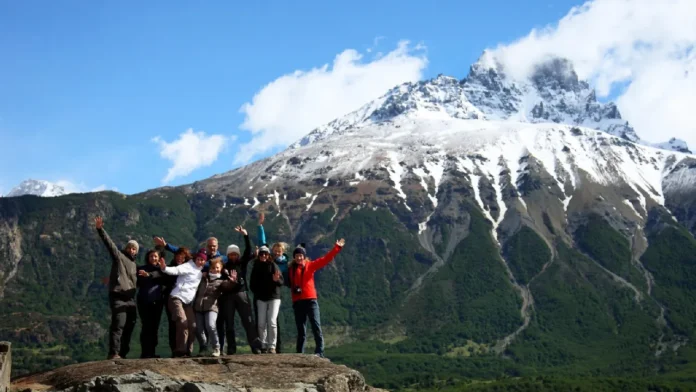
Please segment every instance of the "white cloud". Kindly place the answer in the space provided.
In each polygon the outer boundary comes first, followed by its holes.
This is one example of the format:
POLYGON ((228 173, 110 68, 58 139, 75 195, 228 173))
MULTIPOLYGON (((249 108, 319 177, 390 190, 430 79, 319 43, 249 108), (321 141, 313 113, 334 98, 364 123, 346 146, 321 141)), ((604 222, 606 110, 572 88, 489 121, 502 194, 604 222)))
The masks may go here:
POLYGON ((516 77, 526 77, 534 64, 551 55, 565 57, 572 61, 580 78, 590 80, 595 86, 600 97, 616 95, 618 83, 629 84, 616 100, 624 117, 632 123, 641 137, 654 142, 663 141, 671 135, 686 140, 692 148, 696 148, 696 124, 691 117, 690 109, 696 105, 696 0, 595 0, 574 8, 555 25, 532 31, 529 35, 508 45, 503 45, 495 49, 496 57, 502 60, 507 72, 516 77))
POLYGON ((193 171, 199 168, 208 166, 217 160, 219 154, 233 138, 220 135, 212 135, 208 136, 203 132, 194 132, 193 129, 190 129, 179 135, 179 138, 169 143, 163 140, 158 136, 151 140, 159 145, 160 153, 161 157, 172 162, 173 166, 169 168, 167 175, 163 178, 162 183, 165 184, 170 182, 175 178, 188 175, 193 171))
POLYGON ((76 182, 68 180, 63 179, 55 182, 55 184, 64 188, 67 193, 78 193, 97 192, 107 190, 112 190, 116 191, 118 189, 113 187, 111 189, 104 184, 94 187, 87 186, 84 182, 76 182))
POLYGON ((360 53, 353 49, 347 49, 336 56, 331 66, 327 64, 307 71, 298 70, 292 73, 281 76, 264 87, 254 96, 251 103, 245 103, 240 110, 246 115, 241 129, 250 131, 254 136, 248 144, 242 146, 236 158, 236 163, 247 163, 255 156, 278 146, 285 146, 295 141, 317 127, 354 110, 373 99, 377 98, 391 88, 404 82, 420 80, 428 63, 423 46, 411 47, 407 41, 401 41, 394 50, 386 54, 380 54, 366 61, 360 53))

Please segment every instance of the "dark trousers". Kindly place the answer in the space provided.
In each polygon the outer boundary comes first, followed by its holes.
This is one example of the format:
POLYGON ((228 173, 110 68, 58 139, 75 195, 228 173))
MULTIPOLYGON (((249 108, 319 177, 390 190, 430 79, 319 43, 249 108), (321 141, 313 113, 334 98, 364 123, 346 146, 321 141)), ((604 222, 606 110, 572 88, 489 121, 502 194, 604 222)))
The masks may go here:
POLYGON ((297 331, 297 336, 296 353, 303 353, 306 339, 306 321, 309 320, 316 346, 315 353, 319 354, 323 354, 324 350, 324 341, 320 321, 320 312, 318 303, 316 299, 310 299, 306 300, 300 300, 293 303, 293 306, 297 331))
POLYGON ((164 301, 161 300, 149 303, 144 301, 139 301, 137 306, 139 315, 141 320, 142 327, 140 335, 141 353, 141 358, 154 358, 156 354, 156 348, 158 344, 158 333, 161 316, 164 305, 164 301))
MULTIPOLYGON (((280 317, 278 317, 277 326, 276 348, 276 353, 278 354, 282 353, 281 332, 280 321, 280 317)), ((255 299, 253 304, 256 323, 256 328, 258 332, 258 309, 257 304, 255 299)))
POLYGON ((171 313, 167 305, 165 308, 168 324, 168 343, 171 350, 172 356, 174 356, 176 348, 176 324, 172 317, 171 313))
POLYGON ((225 294, 221 299, 219 303, 220 312, 218 316, 218 322, 216 323, 221 349, 227 340, 227 354, 231 355, 236 353, 236 340, 234 326, 234 321, 235 313, 238 312, 240 316, 240 320, 246 333, 248 343, 252 349, 260 349, 261 345, 252 315, 252 310, 250 301, 246 291, 225 294), (221 323, 220 319, 225 319, 221 323))
POLYGON ((112 318, 110 328, 109 351, 109 357, 116 354, 125 359, 130 350, 130 342, 133 330, 135 326, 137 317, 137 309, 134 301, 125 301, 110 299, 110 303, 112 314, 112 318))

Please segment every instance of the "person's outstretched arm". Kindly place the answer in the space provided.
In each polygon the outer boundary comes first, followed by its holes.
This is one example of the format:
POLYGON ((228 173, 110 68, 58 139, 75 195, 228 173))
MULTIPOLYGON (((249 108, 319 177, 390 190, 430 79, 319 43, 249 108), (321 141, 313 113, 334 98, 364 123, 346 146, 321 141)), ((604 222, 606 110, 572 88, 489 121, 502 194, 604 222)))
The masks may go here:
POLYGON ((238 226, 234 229, 239 233, 241 233, 244 237, 245 244, 245 248, 240 260, 241 263, 248 263, 252 258, 252 247, 250 239, 247 231, 242 226, 238 226))
POLYGON ((259 246, 268 246, 265 231, 263 224, 265 220, 265 215, 264 213, 260 213, 259 220, 259 222, 257 230, 257 244, 259 244, 259 246))
POLYGON ((308 264, 307 268, 308 272, 311 271, 316 271, 322 268, 332 261, 335 257, 341 250, 345 244, 345 240, 340 238, 335 244, 333 248, 325 255, 315 260, 308 264))
POLYGON ((118 260, 120 251, 114 242, 110 238, 108 234, 103 227, 103 220, 101 216, 97 216, 95 219, 95 225, 98 233, 106 247, 113 261, 114 260, 118 260))
POLYGON ((171 275, 181 275, 186 274, 189 270, 188 261, 183 264, 177 266, 171 267, 166 265, 166 261, 164 259, 160 259, 159 265, 161 270, 164 274, 171 275))
POLYGON ((176 253, 179 249, 179 247, 166 242, 163 237, 154 236, 153 240, 156 246, 164 247, 164 249, 165 249, 172 253, 176 253))

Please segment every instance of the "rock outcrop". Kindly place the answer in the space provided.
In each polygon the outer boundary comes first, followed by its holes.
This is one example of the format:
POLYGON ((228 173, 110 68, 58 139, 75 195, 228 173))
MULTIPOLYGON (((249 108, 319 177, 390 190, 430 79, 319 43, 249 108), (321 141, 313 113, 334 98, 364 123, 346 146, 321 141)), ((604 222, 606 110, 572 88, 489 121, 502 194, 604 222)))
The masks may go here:
POLYGON ((55 370, 18 379, 12 383, 13 391, 67 391, 84 392, 117 391, 124 392, 147 391, 244 391, 351 392, 378 391, 366 385, 364 378, 359 372, 342 365, 337 365, 323 359, 308 355, 238 355, 216 358, 106 360, 66 366, 55 370))

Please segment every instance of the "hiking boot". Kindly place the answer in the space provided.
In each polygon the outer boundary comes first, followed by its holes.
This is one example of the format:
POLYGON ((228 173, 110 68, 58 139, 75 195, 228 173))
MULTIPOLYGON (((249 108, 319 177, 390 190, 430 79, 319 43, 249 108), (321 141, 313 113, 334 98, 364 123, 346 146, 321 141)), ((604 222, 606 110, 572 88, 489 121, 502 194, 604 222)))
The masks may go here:
POLYGON ((271 348, 267 350, 267 353, 272 354, 276 354, 276 350, 275 348, 271 348))
POLYGON ((261 354, 262 352, 262 350, 258 348, 253 348, 252 351, 253 354, 261 354))
POLYGON ((222 354, 221 353, 219 348, 215 348, 212 353, 212 356, 214 357, 218 357, 222 354))
POLYGON ((107 357, 107 360, 111 360, 122 359, 120 355, 116 354, 112 354, 107 357))

